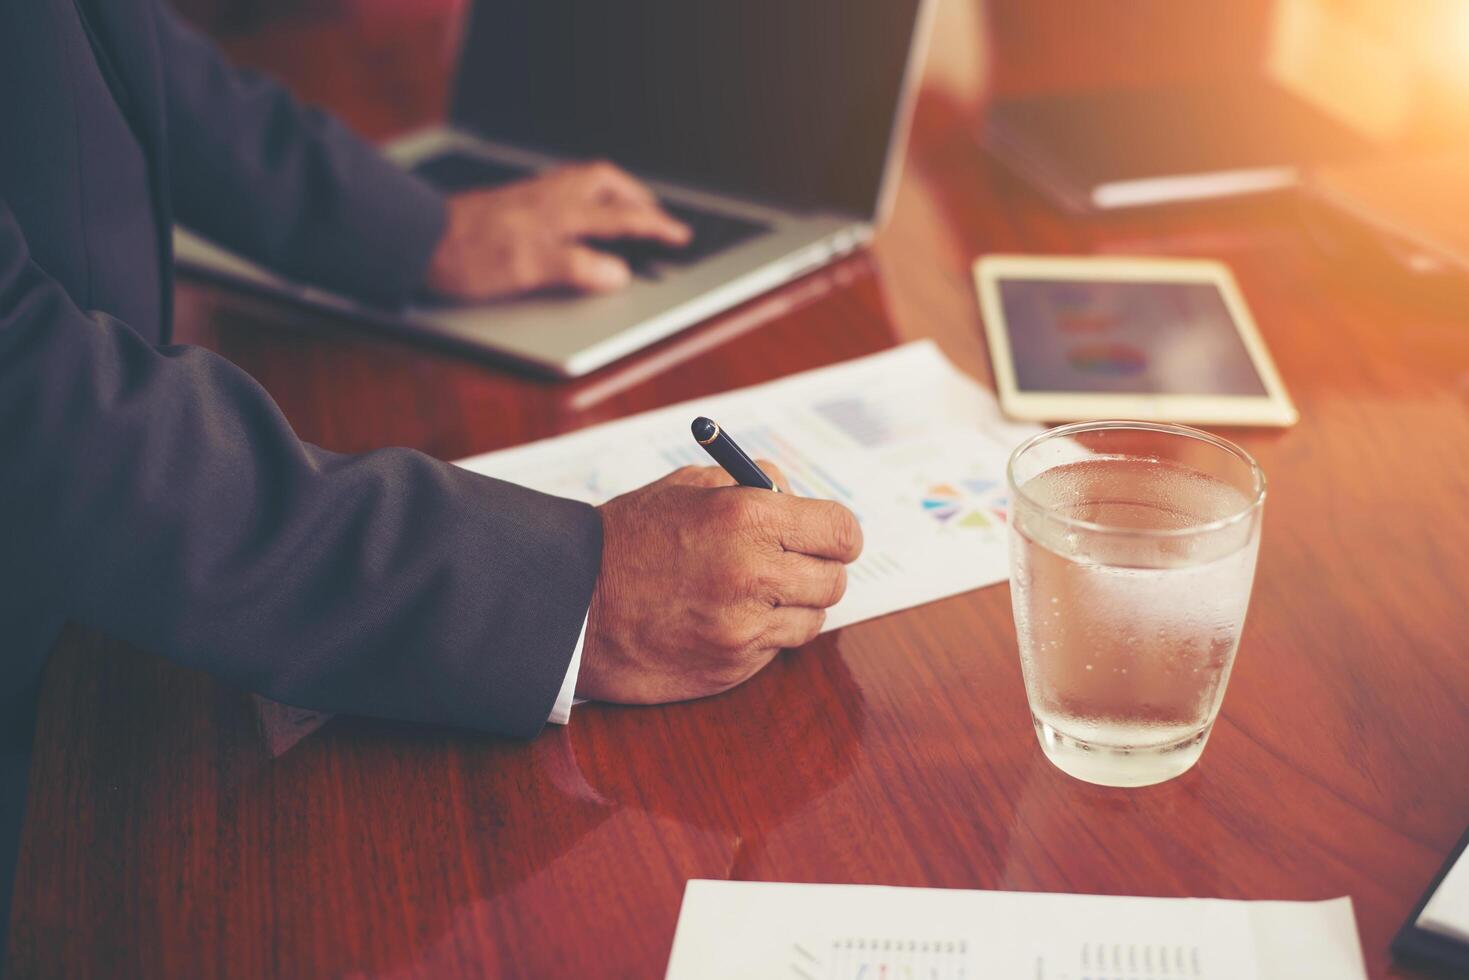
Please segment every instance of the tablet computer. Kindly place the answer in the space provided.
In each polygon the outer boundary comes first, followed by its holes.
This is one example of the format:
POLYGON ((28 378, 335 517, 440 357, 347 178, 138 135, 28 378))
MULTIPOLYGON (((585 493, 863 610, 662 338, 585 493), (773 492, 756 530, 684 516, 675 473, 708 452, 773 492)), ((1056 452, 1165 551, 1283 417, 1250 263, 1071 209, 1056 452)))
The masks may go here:
POLYGON ((1001 406, 1010 417, 1040 422, 1109 417, 1208 424, 1289 426, 1299 419, 1229 270, 1221 263, 1201 260, 1128 258, 988 256, 976 261, 974 271, 1001 406))

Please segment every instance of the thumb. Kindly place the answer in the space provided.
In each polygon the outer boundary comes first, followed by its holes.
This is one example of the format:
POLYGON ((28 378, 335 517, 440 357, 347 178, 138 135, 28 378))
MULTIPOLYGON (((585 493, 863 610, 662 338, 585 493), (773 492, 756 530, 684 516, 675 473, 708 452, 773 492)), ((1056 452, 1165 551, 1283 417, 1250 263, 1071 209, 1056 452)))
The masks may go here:
POLYGON ((625 287, 630 280, 630 271, 626 263, 617 257, 580 244, 567 244, 561 251, 555 264, 555 278, 559 283, 591 293, 609 292, 625 287))

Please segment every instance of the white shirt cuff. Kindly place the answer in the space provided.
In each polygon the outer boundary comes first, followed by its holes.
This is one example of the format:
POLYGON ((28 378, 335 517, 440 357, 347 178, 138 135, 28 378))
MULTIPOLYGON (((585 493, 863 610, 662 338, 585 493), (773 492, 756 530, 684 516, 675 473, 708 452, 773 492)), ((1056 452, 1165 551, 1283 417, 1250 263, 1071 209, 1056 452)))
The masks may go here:
POLYGON ((584 643, 588 617, 584 617, 583 625, 570 661, 567 672, 555 703, 548 718, 550 724, 568 725, 575 693, 584 643))

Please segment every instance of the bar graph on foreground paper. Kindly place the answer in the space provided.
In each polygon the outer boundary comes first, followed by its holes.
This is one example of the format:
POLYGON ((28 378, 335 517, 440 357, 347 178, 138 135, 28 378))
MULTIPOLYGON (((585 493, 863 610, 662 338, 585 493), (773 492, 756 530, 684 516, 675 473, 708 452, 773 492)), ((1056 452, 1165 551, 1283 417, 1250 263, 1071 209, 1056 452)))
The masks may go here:
POLYGON ((1367 980, 1349 898, 1319 902, 1251 901, 1007 892, 861 885, 695 880, 687 882, 665 980, 738 980, 754 976, 802 980, 1274 980, 1367 980))
MULTIPOLYGON (((927 939, 861 936, 838 938, 824 944, 817 942, 794 942, 790 949, 790 976, 799 980, 964 980, 985 975, 977 970, 965 938, 927 939)), ((1192 980, 1210 976, 1202 950, 1198 944, 1085 941, 1065 949, 1066 942, 1034 955, 1032 976, 1038 980, 1192 980)))
POLYGON ((797 980, 965 980, 976 975, 965 968, 969 960, 967 945, 963 940, 898 939, 873 937, 848 937, 831 941, 819 953, 808 950, 804 944, 794 943, 791 950, 791 977, 797 980))

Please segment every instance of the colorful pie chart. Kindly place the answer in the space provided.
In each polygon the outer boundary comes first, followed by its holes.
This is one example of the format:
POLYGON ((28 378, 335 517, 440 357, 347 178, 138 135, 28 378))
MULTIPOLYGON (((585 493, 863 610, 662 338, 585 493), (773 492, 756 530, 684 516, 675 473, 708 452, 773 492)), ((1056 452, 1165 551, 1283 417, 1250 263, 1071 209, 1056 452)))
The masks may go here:
POLYGON ((928 515, 941 523, 957 527, 980 529, 1004 526, 1006 519, 1008 500, 1001 485, 994 480, 975 479, 936 484, 928 487, 921 501, 921 506, 928 515))

